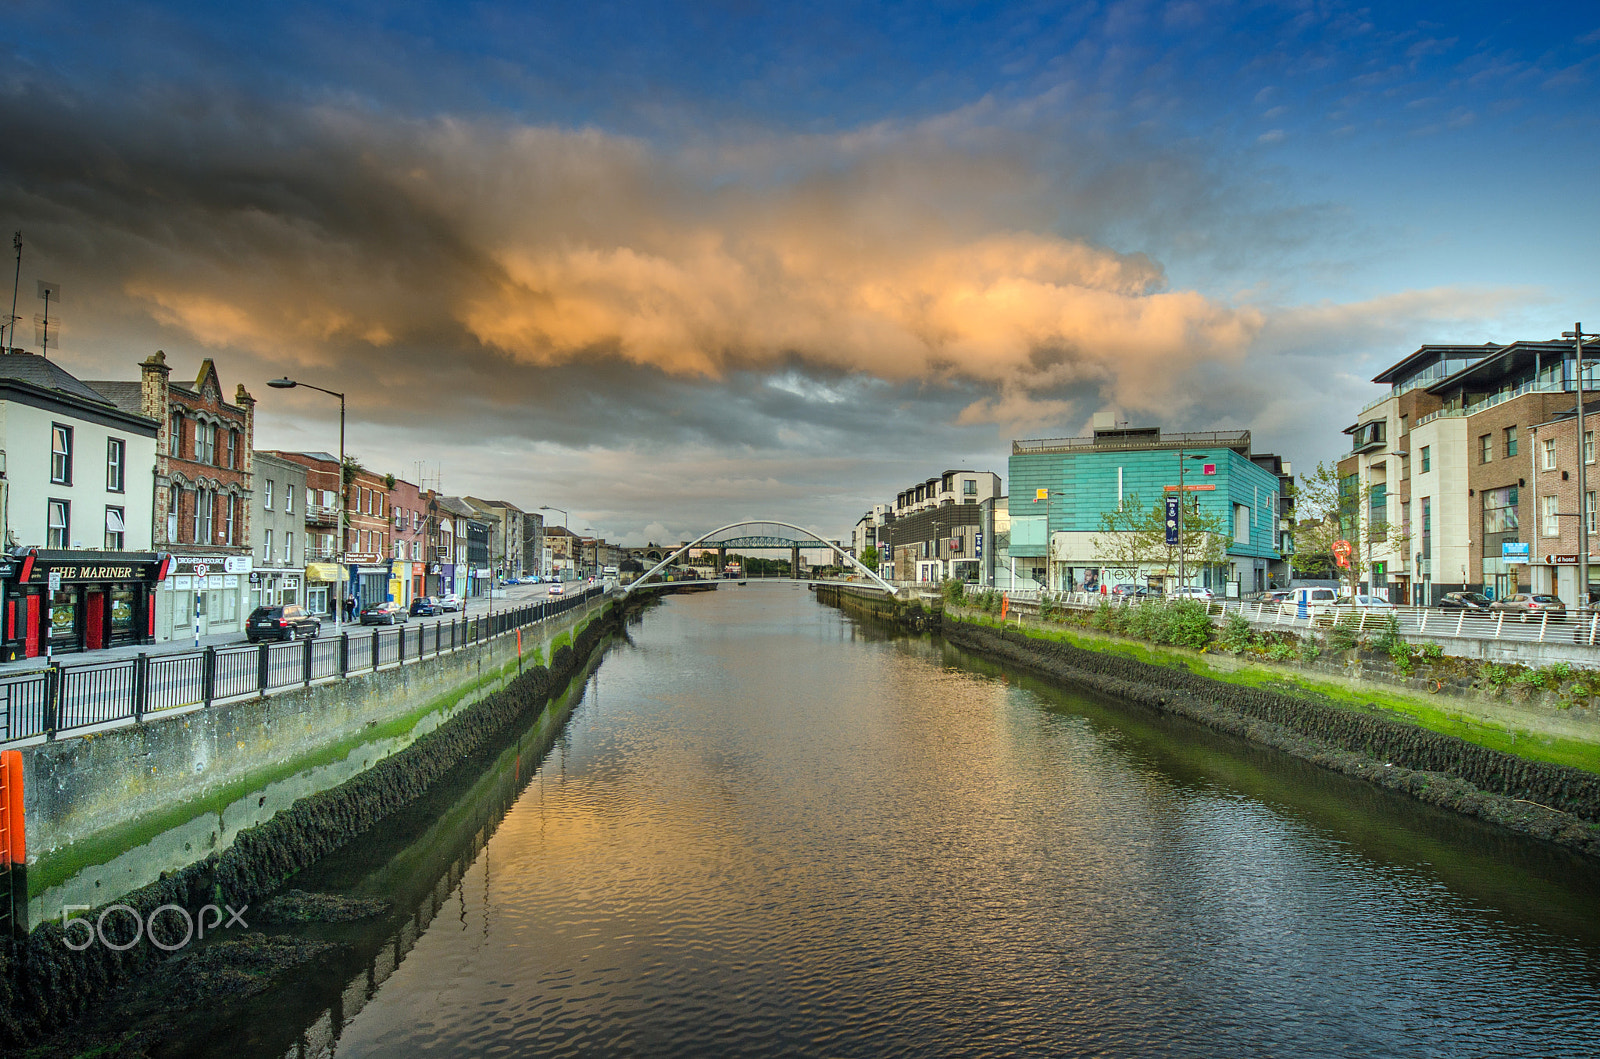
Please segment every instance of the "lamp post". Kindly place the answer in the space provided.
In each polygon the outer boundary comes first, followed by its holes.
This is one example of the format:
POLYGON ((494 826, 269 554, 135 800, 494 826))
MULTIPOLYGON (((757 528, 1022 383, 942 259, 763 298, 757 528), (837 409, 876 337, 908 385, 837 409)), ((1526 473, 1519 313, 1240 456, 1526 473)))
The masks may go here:
MULTIPOLYGON (((563 530, 568 529, 568 511, 549 505, 542 505, 538 510, 545 511, 556 511, 562 514, 563 518, 563 530)), ((570 543, 569 541, 568 550, 570 560, 570 543)))
POLYGON ((340 406, 339 421, 339 462, 338 471, 339 491, 337 568, 335 585, 336 595, 334 603, 335 633, 340 635, 344 608, 344 580, 347 500, 344 481, 345 465, 346 394, 310 384, 305 384, 285 377, 268 381, 271 388, 288 389, 302 386, 338 398, 340 406))
POLYGON ((1574 339, 1576 352, 1577 390, 1577 480, 1579 525, 1578 544, 1579 608, 1587 607, 1589 602, 1588 524, 1585 430, 1584 340, 1600 340, 1600 335, 1585 334, 1580 323, 1575 323, 1573 332, 1563 332, 1562 337, 1574 339))

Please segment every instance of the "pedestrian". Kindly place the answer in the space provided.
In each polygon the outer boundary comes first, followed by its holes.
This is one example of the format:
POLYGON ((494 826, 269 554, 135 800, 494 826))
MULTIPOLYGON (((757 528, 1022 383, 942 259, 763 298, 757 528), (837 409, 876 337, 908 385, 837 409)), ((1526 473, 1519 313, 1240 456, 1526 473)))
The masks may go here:
POLYGON ((345 620, 348 622, 353 621, 356 607, 354 596, 346 596, 344 603, 345 620))

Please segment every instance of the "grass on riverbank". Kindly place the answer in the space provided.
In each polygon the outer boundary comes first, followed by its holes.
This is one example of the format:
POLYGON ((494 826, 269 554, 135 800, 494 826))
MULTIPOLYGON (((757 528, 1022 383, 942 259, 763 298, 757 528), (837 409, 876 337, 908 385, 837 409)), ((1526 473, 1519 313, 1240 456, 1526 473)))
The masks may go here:
MULTIPOLYGON (((1278 690, 1317 699, 1339 708, 1366 713, 1381 712, 1426 729, 1517 756, 1600 773, 1600 742, 1550 735, 1499 725, 1440 707, 1438 703, 1387 688, 1353 689, 1288 669, 1251 663, 1232 670, 1209 665, 1203 653, 1155 646, 1075 629, 1043 629, 1029 624, 1020 631, 1032 638, 1062 642, 1087 650, 1115 653, 1156 666, 1186 666, 1190 671, 1225 683, 1278 690)), ((963 614, 961 620, 998 629, 1003 623, 989 615, 963 614)))

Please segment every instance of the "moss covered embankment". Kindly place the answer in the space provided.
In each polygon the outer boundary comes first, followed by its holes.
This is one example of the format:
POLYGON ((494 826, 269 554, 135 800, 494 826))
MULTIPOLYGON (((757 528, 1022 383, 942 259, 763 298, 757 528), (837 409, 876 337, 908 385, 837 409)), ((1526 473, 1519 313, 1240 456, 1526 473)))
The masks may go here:
POLYGON ((1153 665, 1119 654, 1093 651, 1020 633, 957 621, 945 616, 943 637, 960 647, 1032 670, 1042 676, 1178 715, 1437 805, 1541 838, 1592 857, 1600 857, 1600 775, 1553 763, 1532 761, 1383 716, 1340 707, 1268 689, 1224 683, 1179 668, 1153 665))
MULTIPOLYGON (((196 915, 207 903, 241 908, 280 888, 294 874, 337 849, 414 800, 457 764, 545 708, 623 620, 622 605, 610 605, 555 651, 548 667, 534 666, 423 737, 337 787, 301 799, 264 823, 241 833, 229 848, 117 900, 146 921, 162 905, 175 905, 196 915)), ((0 948, 0 1052, 14 1049, 68 1023, 99 996, 169 955, 147 937, 120 951, 97 942, 75 952, 60 921, 48 921, 23 938, 6 940, 0 948)), ((116 946, 136 940, 133 918, 118 910, 105 918, 103 932, 116 946)), ((155 920, 160 942, 171 945, 184 940, 183 919, 171 911, 155 920)), ((76 929, 71 939, 81 945, 84 928, 76 929)), ((93 924, 100 909, 84 914, 93 924)))
POLYGON ((941 609, 937 601, 925 602, 920 599, 902 599, 868 588, 857 589, 847 586, 820 584, 815 587, 815 594, 819 602, 839 607, 848 612, 892 623, 914 631, 921 631, 938 628, 941 620, 941 609))

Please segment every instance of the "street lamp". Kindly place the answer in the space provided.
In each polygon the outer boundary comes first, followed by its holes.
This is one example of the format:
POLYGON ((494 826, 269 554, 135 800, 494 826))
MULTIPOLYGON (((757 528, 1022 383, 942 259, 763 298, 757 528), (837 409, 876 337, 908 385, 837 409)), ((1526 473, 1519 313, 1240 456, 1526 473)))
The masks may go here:
POLYGON ((284 377, 268 381, 269 387, 283 389, 303 387, 337 397, 340 405, 339 452, 338 477, 339 481, 338 542, 337 570, 335 583, 336 595, 334 603, 335 629, 337 635, 341 630, 345 599, 343 587, 345 559, 346 518, 347 500, 344 480, 346 409, 346 394, 310 384, 306 384, 284 377))
MULTIPOLYGON (((549 505, 542 505, 538 510, 545 511, 557 511, 561 513, 563 517, 563 529, 568 529, 568 511, 549 505)), ((570 557, 570 541, 569 543, 569 559, 570 557)))
POLYGON ((1577 392, 1577 479, 1579 518, 1578 555, 1580 607, 1587 607, 1589 600, 1588 517, 1586 478, 1585 423, 1584 340, 1600 341, 1600 335, 1585 334, 1580 323, 1575 323, 1573 332, 1563 332, 1561 337, 1574 339, 1576 350, 1577 392))

